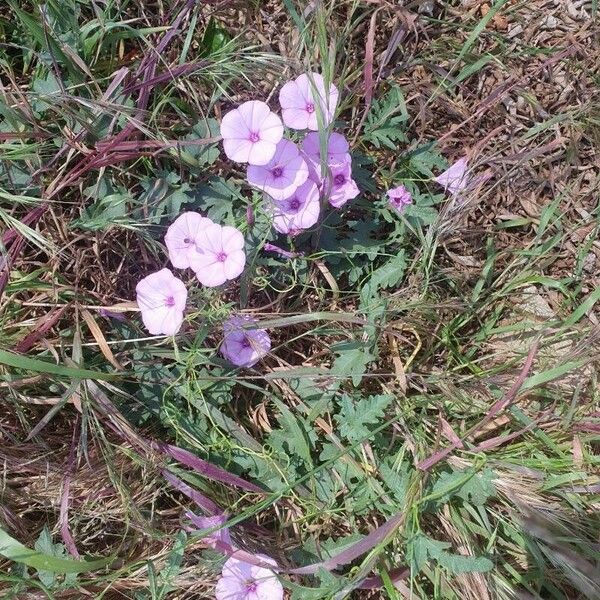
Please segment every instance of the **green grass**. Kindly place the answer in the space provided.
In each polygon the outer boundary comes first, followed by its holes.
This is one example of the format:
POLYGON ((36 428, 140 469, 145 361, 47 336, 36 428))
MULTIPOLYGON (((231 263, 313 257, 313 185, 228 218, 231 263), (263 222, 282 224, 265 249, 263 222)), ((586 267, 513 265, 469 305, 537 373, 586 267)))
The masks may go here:
MULTIPOLYGON (((600 598, 598 575, 599 411, 596 369, 598 282, 592 263, 599 240, 598 175, 584 169, 597 142, 597 86, 583 87, 565 102, 548 105, 534 87, 545 60, 594 81, 593 60, 584 52, 562 56, 556 46, 513 40, 488 26, 496 12, 523 19, 526 5, 496 3, 486 18, 476 13, 460 21, 446 5, 415 21, 427 44, 408 37, 385 70, 374 69, 373 101, 366 106, 363 83, 366 41, 371 27, 376 62, 386 49, 395 27, 394 13, 366 2, 328 2, 308 11, 299 3, 253 4, 242 9, 186 3, 89 3, 72 0, 43 4, 8 2, 0 11, 0 220, 3 224, 2 266, 10 266, 0 304, 0 457, 5 466, 0 494, 0 588, 4 599, 35 592, 56 599, 84 593, 93 598, 212 598, 223 560, 190 525, 184 511, 201 512, 202 497, 226 510, 235 544, 249 552, 269 554, 286 570, 281 579, 293 599, 390 598, 553 598, 600 598), (244 185, 244 172, 226 161, 215 138, 221 115, 242 100, 268 97, 276 109, 278 86, 303 69, 320 70, 341 89, 338 127, 353 141, 353 173, 363 193, 341 211, 328 211, 317 229, 288 241, 275 237, 257 194, 244 185), (220 289, 203 289, 185 272, 189 293, 186 325, 174 339, 148 336, 133 305, 137 281, 167 263, 162 242, 167 225, 183 210, 196 210, 244 231, 248 261, 241 279, 220 289), (273 339, 272 353, 252 369, 234 370, 217 352, 223 319, 240 309, 258 317, 273 339), (476 87, 491 73, 501 73, 532 106, 483 144, 487 125, 476 113, 492 90, 476 87), (492 175, 457 206, 431 180, 448 162, 473 148, 477 175, 492 167, 492 175), (384 190, 401 183, 408 185, 416 202, 400 218, 387 209, 384 190), (288 260, 262 251, 267 240, 303 254, 288 260), (541 187, 547 164, 568 168, 566 176, 541 187), (525 55, 538 58, 529 80, 514 66, 525 55), (452 443, 458 446, 429 469, 421 463, 452 443), (154 52, 175 22, 180 27, 157 57, 154 52), (287 570, 325 563, 311 574, 291 575, 287 570), (517 204, 533 192, 537 213, 517 204), (369 575, 379 577, 372 591, 359 588, 369 575), (522 369, 536 340, 539 345, 530 369, 522 369), (157 443, 171 443, 192 453, 184 456, 157 443), (510 399, 499 413, 489 417, 493 404, 510 399)), ((497 118, 500 99, 489 106, 490 119, 497 118)))

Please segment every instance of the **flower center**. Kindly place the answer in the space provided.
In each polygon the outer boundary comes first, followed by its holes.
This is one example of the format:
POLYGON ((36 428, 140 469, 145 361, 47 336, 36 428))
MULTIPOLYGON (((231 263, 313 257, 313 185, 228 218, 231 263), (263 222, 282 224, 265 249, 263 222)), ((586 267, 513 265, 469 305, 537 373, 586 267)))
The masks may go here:
POLYGON ((185 245, 189 245, 191 242, 190 238, 185 237, 183 241, 185 245))
POLYGON ((244 336, 241 342, 241 346, 246 349, 251 347, 251 343, 248 337, 246 336, 244 336))
POLYGON ((249 140, 254 143, 258 142, 260 140, 260 136, 258 132, 253 132, 255 131, 251 132, 249 136, 249 140))
POLYGON ((308 102, 306 105, 306 111, 310 114, 314 113, 315 109, 315 107, 313 103, 312 102, 308 102))
POLYGON ((293 198, 289 203, 289 208, 292 210, 298 210, 300 207, 300 202, 297 198, 293 198))
POLYGON ((168 307, 173 307, 175 304, 175 300, 173 296, 168 296, 165 300, 165 306, 168 307))
POLYGON ((216 257, 219 262, 225 262, 227 258, 227 254, 225 252, 221 251, 222 252, 217 253, 216 257))
POLYGON ((282 176, 283 172, 283 171, 282 167, 278 167, 280 166, 276 167, 272 170, 272 175, 274 178, 278 178, 282 176))
POLYGON ((258 586, 256 581, 252 579, 250 579, 245 582, 246 588, 246 593, 252 593, 257 591, 258 586))
POLYGON ((346 180, 344 175, 343 174, 339 174, 334 177, 334 183, 339 186, 343 185, 344 184, 346 180))

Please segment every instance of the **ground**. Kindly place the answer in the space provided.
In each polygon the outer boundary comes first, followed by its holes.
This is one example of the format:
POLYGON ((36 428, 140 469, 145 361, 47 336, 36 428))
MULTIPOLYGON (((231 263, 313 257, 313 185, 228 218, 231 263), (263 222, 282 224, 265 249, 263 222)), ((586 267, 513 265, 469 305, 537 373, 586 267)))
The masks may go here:
POLYGON ((224 511, 235 547, 275 558, 289 598, 600 599, 598 571, 600 409, 597 386, 599 338, 600 43, 597 0, 464 2, 282 1, 65 2, 8 2, 0 8, 0 291, 0 457, 4 466, 0 494, 0 588, 3 598, 212 599, 224 558, 189 515, 224 511), (354 174, 362 194, 339 210, 326 209, 318 227, 293 239, 274 235, 259 194, 244 183, 244 169, 226 160, 217 134, 222 115, 245 100, 264 99, 276 111, 282 84, 306 71, 321 72, 341 90, 336 126, 350 141, 354 174), (169 264, 162 241, 168 224, 183 210, 196 210, 244 232, 248 261, 242 278, 215 289, 202 288, 189 270, 178 273, 189 288, 186 322, 176 337, 150 336, 141 325, 134 289, 141 278, 169 264), (235 369, 218 354, 223 319, 240 310, 258 319, 273 339, 270 353, 251 369, 235 369), (469 158, 469 188, 457 198, 445 192, 433 178, 462 157, 469 158), (401 216, 389 209, 384 191, 401 183, 410 187, 414 202, 401 216), (264 251, 266 241, 294 253, 291 259, 264 251), (289 571, 317 564, 302 575, 289 571))

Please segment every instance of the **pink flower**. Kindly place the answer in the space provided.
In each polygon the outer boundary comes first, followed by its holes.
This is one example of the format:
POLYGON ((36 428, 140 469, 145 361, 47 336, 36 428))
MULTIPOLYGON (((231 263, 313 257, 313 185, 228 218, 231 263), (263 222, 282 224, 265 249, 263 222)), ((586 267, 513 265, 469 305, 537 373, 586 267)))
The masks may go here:
POLYGON ((198 213, 194 212, 187 212, 180 215, 169 227, 165 236, 165 243, 167 247, 170 260, 173 266, 181 269, 190 267, 190 256, 196 254, 196 245, 200 230, 201 231, 213 223, 210 219, 203 217, 198 213))
POLYGON ((182 281, 174 276, 169 269, 165 268, 159 271, 151 274, 141 280, 136 286, 137 302, 141 312, 143 323, 151 335, 175 335, 180 328, 183 321, 183 312, 186 306, 187 294, 186 288, 182 281))
POLYGON ((322 113, 323 127, 327 127, 333 120, 338 100, 339 93, 336 87, 331 83, 326 93, 323 77, 317 73, 312 73, 310 79, 306 74, 302 74, 294 80, 286 83, 280 91, 279 98, 282 109, 283 122, 290 128, 299 130, 306 129, 317 131, 319 127, 317 113, 319 106, 322 113))
POLYGON ((308 180, 298 188, 292 196, 283 200, 273 200, 271 209, 273 216, 273 225, 276 230, 281 233, 294 235, 301 230, 306 229, 312 226, 317 222, 320 211, 320 200, 319 191, 316 184, 312 180, 308 180))
POLYGON ((221 123, 220 132, 223 139, 224 151, 228 158, 236 162, 254 165, 263 165, 269 162, 274 155, 276 146, 283 136, 283 126, 279 117, 271 112, 267 104, 261 101, 248 101, 224 115, 221 123))
POLYGON ((276 152, 270 161, 264 166, 249 165, 247 172, 247 179, 250 184, 262 190, 274 199, 284 199, 294 194, 297 188, 308 179, 308 166, 294 143, 286 139, 282 139, 277 145, 276 152))
POLYGON ((469 180, 467 170, 467 158, 463 157, 457 161, 433 180, 440 185, 453 196, 459 195, 467 186, 469 180))
POLYGON ((193 513, 188 511, 186 514, 197 528, 201 530, 215 530, 206 534, 203 539, 211 548, 215 549, 219 541, 232 547, 232 540, 229 532, 229 528, 224 526, 227 521, 227 515, 224 513, 208 517, 202 517, 198 516, 193 513))
POLYGON ((291 259, 303 256, 302 253, 291 252, 284 249, 274 244, 266 242, 263 247, 264 251, 276 253, 285 258, 291 259))
POLYGON ((334 207, 338 208, 346 204, 348 200, 355 198, 360 192, 356 184, 351 176, 351 163, 349 162, 330 168, 331 182, 331 187, 329 197, 329 203, 334 207))
POLYGON ((244 315, 237 315, 229 318, 223 325, 223 333, 224 337, 221 346, 220 351, 224 358, 237 366, 250 367, 255 364, 271 350, 271 341, 267 332, 263 329, 254 329, 244 328, 245 325, 249 325, 255 323, 259 323, 254 319, 244 315))
POLYGON ((387 194, 389 198, 389 202, 393 209, 395 209, 398 213, 402 213, 406 207, 412 203, 412 197, 411 193, 407 190, 405 186, 401 185, 397 187, 389 190, 387 194))
MULTIPOLYGON (((345 137, 341 134, 334 132, 330 136, 326 142, 327 152, 327 158, 326 163, 329 167, 341 165, 351 161, 349 153, 349 144, 345 137)), ((304 153, 315 165, 320 166, 321 162, 320 135, 316 132, 310 132, 305 136, 302 148, 304 153)))
MULTIPOLYGON (((221 577, 217 583, 215 591, 215 600, 283 600, 283 587, 274 572, 270 569, 246 563, 234 557, 230 557, 223 565, 221 577)), ((255 556, 263 562, 277 567, 277 563, 268 556, 258 554, 255 556)))
POLYGON ((196 242, 196 254, 190 254, 190 266, 194 270, 199 281, 207 287, 215 287, 238 277, 242 272, 245 265, 244 238, 240 231, 233 227, 213 223, 199 232, 196 242))

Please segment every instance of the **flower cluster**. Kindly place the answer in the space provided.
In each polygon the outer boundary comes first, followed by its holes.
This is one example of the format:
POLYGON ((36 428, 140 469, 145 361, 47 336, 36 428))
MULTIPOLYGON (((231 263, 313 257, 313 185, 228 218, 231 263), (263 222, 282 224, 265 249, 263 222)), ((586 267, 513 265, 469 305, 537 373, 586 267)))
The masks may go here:
MULTIPOLYGON (((317 224, 323 203, 339 209, 360 192, 352 176, 352 162, 347 139, 338 132, 327 133, 334 119, 339 97, 338 89, 317 73, 308 73, 286 83, 279 92, 281 118, 264 102, 256 100, 245 102, 223 116, 220 128, 225 155, 233 161, 247 165, 246 177, 249 184, 263 192, 265 212, 271 216, 274 230, 292 236, 317 224), (286 126, 290 130, 309 130, 299 145, 284 136, 286 126)), ((217 223, 196 212, 184 212, 167 229, 165 243, 172 266, 178 269, 191 269, 204 287, 217 287, 240 276, 246 265, 245 242, 243 234, 234 227, 217 223)), ((153 335, 175 335, 182 325, 188 292, 183 282, 168 269, 164 268, 141 279, 136 288, 137 300, 145 327, 153 335)), ((271 342, 268 333, 249 317, 234 315, 224 323, 220 353, 236 366, 251 367, 271 350, 271 342)), ((467 161, 464 157, 434 180, 453 196, 459 196, 467 187, 467 161)), ((412 201, 411 193, 401 185, 387 192, 390 205, 397 213, 402 213, 412 201)), ((272 244, 266 244, 265 249, 290 258, 296 256, 272 244)))
POLYGON ((233 161, 247 164, 247 182, 263 192, 266 212, 272 216, 274 228, 280 233, 294 235, 315 225, 319 218, 322 199, 337 208, 358 195, 359 191, 352 177, 351 157, 347 140, 340 133, 333 133, 328 137, 319 134, 330 126, 334 118, 339 96, 337 88, 332 84, 327 85, 319 73, 301 75, 283 86, 279 92, 282 120, 264 102, 256 101, 245 102, 224 116, 221 126, 225 154, 233 161), (310 130, 303 139, 301 147, 284 136, 284 125, 291 130, 310 130), (327 156, 321 157, 321 149, 327 156))

